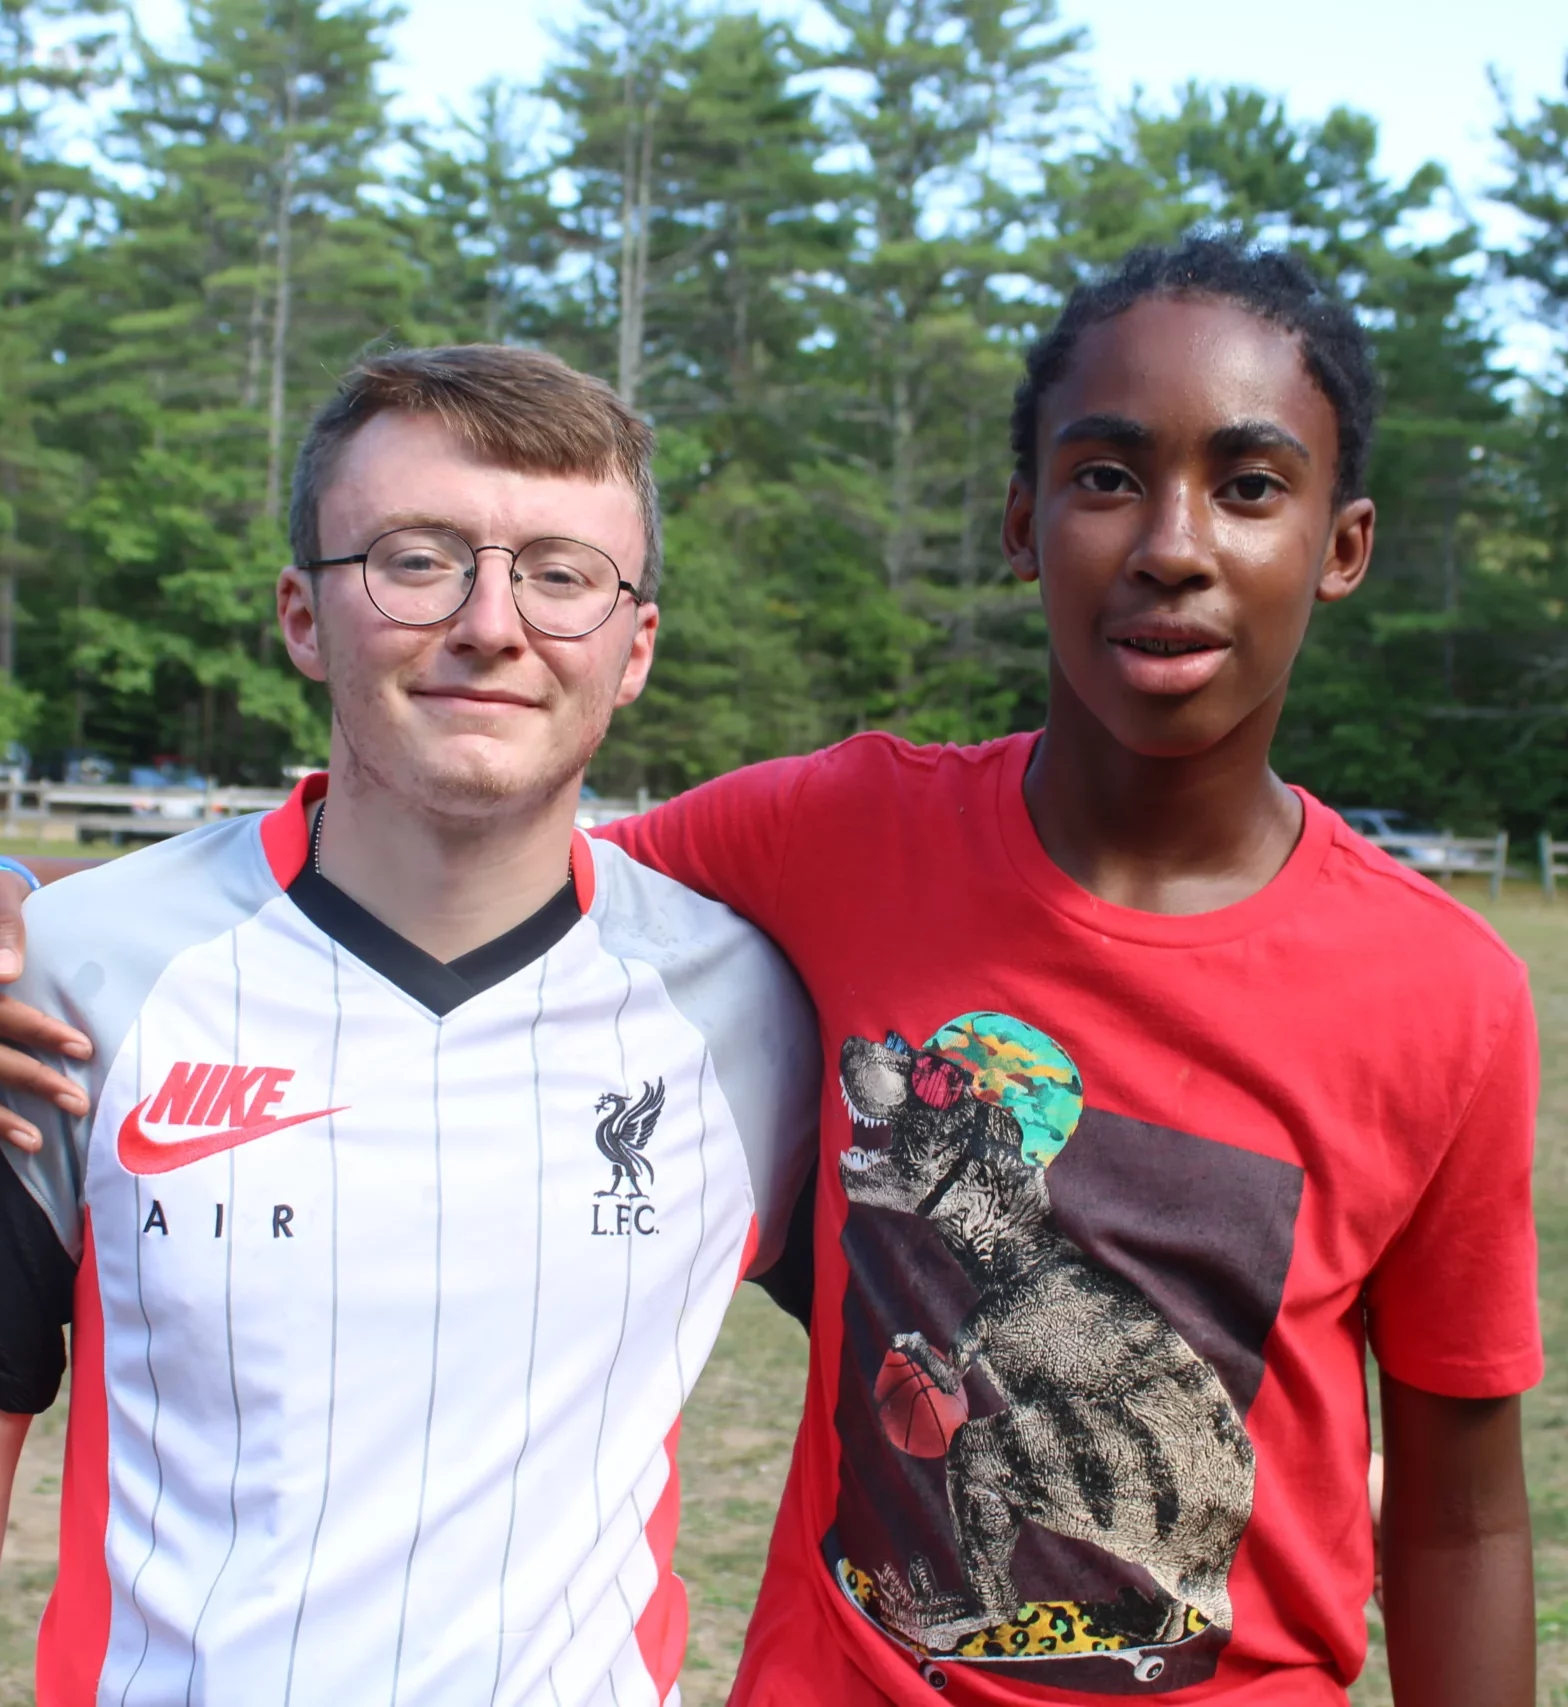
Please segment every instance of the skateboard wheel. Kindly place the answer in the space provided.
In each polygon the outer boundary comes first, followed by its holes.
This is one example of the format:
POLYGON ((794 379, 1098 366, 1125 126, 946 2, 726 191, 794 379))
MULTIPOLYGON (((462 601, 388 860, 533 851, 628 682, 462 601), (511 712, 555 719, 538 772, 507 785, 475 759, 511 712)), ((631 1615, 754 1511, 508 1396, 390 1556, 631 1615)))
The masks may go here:
POLYGON ((920 1675, 927 1684, 935 1690, 940 1691, 945 1690, 948 1680, 946 1672, 940 1667, 928 1661, 923 1663, 920 1667, 920 1675))
POLYGON ((1140 1682, 1152 1682, 1161 1676, 1165 1668, 1165 1660, 1157 1655, 1145 1655, 1137 1661, 1133 1669, 1133 1677, 1140 1682))

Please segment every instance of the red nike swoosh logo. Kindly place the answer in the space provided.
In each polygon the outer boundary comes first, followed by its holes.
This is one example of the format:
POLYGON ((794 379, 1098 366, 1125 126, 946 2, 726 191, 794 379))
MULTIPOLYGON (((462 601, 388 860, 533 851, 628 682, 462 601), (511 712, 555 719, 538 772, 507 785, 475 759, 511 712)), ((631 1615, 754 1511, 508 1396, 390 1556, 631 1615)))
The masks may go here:
POLYGON ((159 1142, 147 1137, 139 1116, 152 1098, 146 1098, 132 1109, 124 1119, 118 1133, 118 1153, 121 1164, 134 1175, 151 1175, 169 1172, 283 1129, 343 1111, 348 1105, 269 1119, 182 1140, 159 1142))

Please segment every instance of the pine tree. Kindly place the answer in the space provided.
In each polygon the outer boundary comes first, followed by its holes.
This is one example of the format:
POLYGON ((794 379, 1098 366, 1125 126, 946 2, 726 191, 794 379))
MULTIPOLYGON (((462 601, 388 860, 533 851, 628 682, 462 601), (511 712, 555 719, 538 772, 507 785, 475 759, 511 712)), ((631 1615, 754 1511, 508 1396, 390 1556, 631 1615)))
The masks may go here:
POLYGON ((477 90, 472 115, 454 115, 447 130, 439 134, 417 131, 409 138, 414 163, 400 182, 399 228, 418 278, 410 334, 423 341, 548 342, 554 331, 552 274, 564 254, 564 233, 549 193, 551 162, 538 143, 543 121, 541 101, 517 88, 493 79, 477 90))
POLYGON ((271 585, 287 551, 282 512, 289 459, 303 420, 365 341, 399 330, 414 284, 389 220, 367 193, 382 186, 376 156, 391 134, 375 78, 391 13, 366 5, 328 9, 314 0, 195 0, 189 16, 190 55, 171 59, 137 38, 129 104, 108 142, 126 175, 115 199, 116 227, 108 240, 79 254, 75 270, 95 299, 96 321, 77 327, 67 401, 96 482, 81 522, 99 570, 87 605, 73 616, 78 667, 107 691, 88 724, 110 749, 181 753, 207 771, 272 778, 281 759, 324 750, 323 711, 273 645, 271 585))
POLYGON ((97 187, 89 170, 62 161, 54 132, 61 105, 78 103, 103 87, 113 73, 112 36, 102 25, 111 0, 72 5, 60 0, 0 0, 0 746, 28 734, 39 702, 16 682, 19 585, 26 576, 47 568, 56 587, 69 580, 71 555, 63 523, 80 490, 78 466, 49 430, 54 400, 54 361, 67 304, 62 300, 58 261, 75 225, 89 218, 97 187), (52 49, 46 54, 41 44, 47 33, 52 49))

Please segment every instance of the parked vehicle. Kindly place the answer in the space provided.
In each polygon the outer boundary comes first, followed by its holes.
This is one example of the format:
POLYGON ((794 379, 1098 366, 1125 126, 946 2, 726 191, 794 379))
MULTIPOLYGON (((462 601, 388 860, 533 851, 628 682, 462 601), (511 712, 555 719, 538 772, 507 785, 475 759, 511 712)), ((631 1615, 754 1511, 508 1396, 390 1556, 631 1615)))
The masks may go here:
POLYGON ((111 782, 114 775, 114 762, 103 755, 91 752, 72 751, 64 755, 59 778, 67 784, 90 786, 95 786, 111 782))
POLYGON ((130 766, 128 774, 129 785, 142 792, 130 802, 134 817, 153 817, 197 821, 203 816, 204 800, 192 791, 205 791, 208 781, 192 768, 174 760, 160 760, 149 766, 130 766))
POLYGON ((1486 863, 1475 849, 1452 846, 1447 832, 1419 822, 1403 810, 1378 808, 1342 808, 1339 813, 1356 832, 1376 842, 1395 859, 1424 869, 1475 870, 1486 863))

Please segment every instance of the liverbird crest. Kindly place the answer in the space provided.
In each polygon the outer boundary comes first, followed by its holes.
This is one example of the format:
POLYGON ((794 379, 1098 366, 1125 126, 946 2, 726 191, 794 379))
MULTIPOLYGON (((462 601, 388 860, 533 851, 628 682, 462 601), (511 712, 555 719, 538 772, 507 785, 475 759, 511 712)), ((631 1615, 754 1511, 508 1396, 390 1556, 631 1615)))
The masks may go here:
POLYGON ((601 1094, 595 1105, 595 1112, 603 1115, 595 1131, 595 1145, 613 1168, 611 1185, 595 1194, 600 1197, 618 1195, 624 1180, 629 1198, 645 1197, 642 1182, 653 1183, 655 1168, 644 1152, 665 1103, 665 1086, 661 1077, 654 1085, 645 1081, 637 1099, 614 1091, 601 1094))

